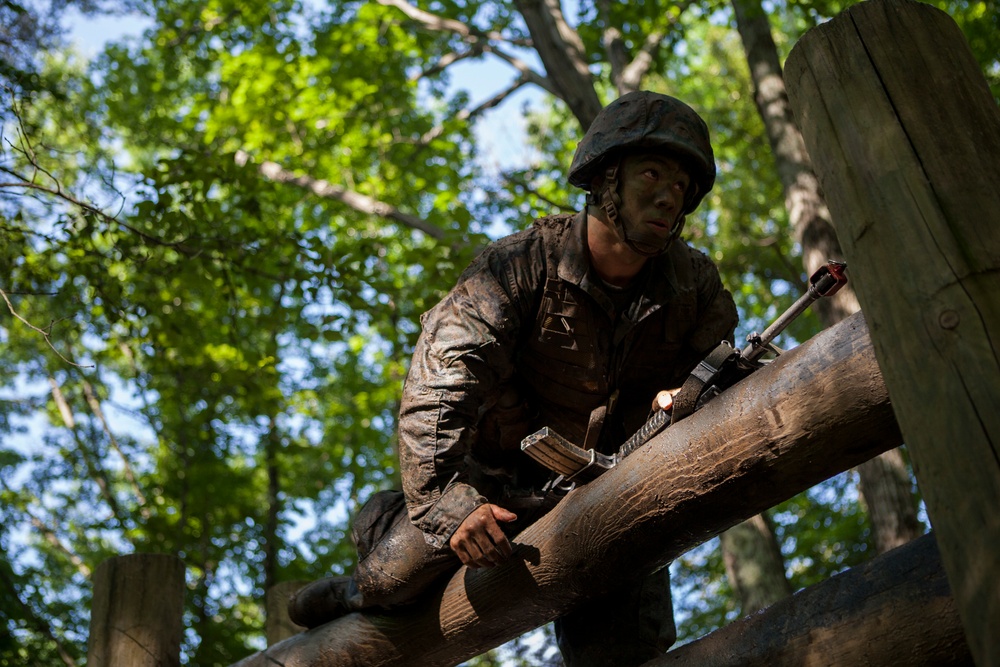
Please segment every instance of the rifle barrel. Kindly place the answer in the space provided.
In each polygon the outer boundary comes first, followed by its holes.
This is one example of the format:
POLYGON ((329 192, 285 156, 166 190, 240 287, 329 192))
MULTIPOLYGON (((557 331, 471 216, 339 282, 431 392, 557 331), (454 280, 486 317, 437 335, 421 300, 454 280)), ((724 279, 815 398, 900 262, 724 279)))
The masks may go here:
POLYGON ((749 362, 756 362, 767 350, 768 345, 796 318, 814 302, 822 297, 831 295, 837 291, 842 284, 847 283, 842 273, 847 264, 831 261, 819 269, 814 275, 806 292, 759 335, 753 334, 747 339, 752 343, 740 355, 749 362))

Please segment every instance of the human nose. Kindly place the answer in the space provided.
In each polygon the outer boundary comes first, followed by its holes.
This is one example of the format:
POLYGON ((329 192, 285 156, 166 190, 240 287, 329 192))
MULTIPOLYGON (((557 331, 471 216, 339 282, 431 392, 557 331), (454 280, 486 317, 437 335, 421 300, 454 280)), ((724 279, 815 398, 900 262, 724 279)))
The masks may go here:
POLYGON ((683 192, 672 183, 658 189, 655 201, 657 207, 669 211, 673 211, 678 209, 683 199, 683 192))

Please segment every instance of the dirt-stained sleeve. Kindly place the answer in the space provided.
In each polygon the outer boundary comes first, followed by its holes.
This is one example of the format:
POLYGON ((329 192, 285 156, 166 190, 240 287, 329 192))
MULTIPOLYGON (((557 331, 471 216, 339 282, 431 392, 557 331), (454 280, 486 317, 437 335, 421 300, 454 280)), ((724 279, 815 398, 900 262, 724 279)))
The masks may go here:
POLYGON ((739 318, 732 295, 722 284, 718 269, 710 259, 699 251, 693 251, 693 260, 698 288, 698 321, 691 335, 691 343, 693 348, 707 354, 722 340, 734 341, 734 331, 739 318))
POLYGON ((417 343, 403 391, 399 421, 401 472, 410 520, 423 531, 430 545, 443 548, 462 521, 486 499, 468 483, 467 458, 480 414, 496 401, 499 385, 511 376, 516 343, 523 321, 529 317, 533 299, 538 243, 530 233, 523 233, 515 239, 491 246, 465 272, 454 289, 436 306, 422 316, 422 332, 417 343))

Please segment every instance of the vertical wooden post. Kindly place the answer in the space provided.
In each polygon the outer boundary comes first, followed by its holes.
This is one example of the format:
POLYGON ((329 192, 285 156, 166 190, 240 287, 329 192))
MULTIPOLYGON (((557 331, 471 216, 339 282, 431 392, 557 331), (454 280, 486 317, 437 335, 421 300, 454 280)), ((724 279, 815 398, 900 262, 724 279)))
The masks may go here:
POLYGON ((108 559, 99 566, 93 577, 93 596, 87 666, 95 667, 178 667, 180 663, 180 646, 183 632, 184 566, 180 559, 166 554, 133 554, 108 559))
POLYGON ((868 0, 804 35, 789 56, 785 70, 786 84, 809 151, 825 191, 898 421, 909 448, 970 647, 978 665, 1000 665, 1000 470, 1000 112, 956 22, 936 8, 909 0, 868 0))
POLYGON ((265 594, 266 620, 266 637, 267 645, 270 646, 301 632, 307 629, 294 623, 288 616, 287 605, 289 597, 295 592, 308 583, 307 581, 290 581, 288 582, 281 582, 268 589, 265 594))

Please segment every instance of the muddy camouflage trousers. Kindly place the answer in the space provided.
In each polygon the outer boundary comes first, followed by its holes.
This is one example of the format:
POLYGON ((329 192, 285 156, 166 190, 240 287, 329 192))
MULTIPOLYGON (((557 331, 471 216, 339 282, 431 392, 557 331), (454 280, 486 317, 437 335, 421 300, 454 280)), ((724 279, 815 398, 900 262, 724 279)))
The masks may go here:
MULTIPOLYGON (((554 627, 559 649, 568 667, 624 667, 641 664, 660 655, 674 643, 676 637, 667 568, 663 568, 633 587, 602 598, 591 600, 555 621, 554 627)), ((359 562, 353 577, 361 598, 361 608, 375 607, 392 608, 413 602, 435 582, 459 568, 460 561, 449 548, 436 549, 427 544, 421 532, 409 520, 401 491, 383 491, 374 495, 360 511, 353 525, 353 537, 357 546, 359 562)), ((511 525, 509 536, 525 528, 525 522, 519 521, 511 525)))

